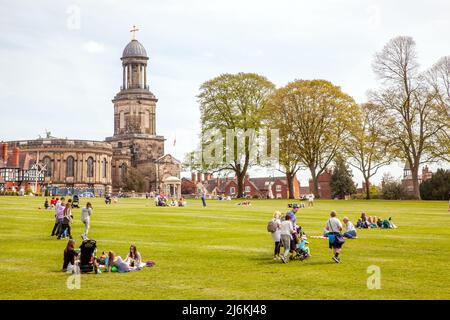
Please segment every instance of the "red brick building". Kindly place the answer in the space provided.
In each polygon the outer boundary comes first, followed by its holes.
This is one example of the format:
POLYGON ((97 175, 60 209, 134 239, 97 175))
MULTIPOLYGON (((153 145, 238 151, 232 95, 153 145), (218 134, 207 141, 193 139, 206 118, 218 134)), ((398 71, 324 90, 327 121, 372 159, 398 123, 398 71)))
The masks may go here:
MULTIPOLYGON (((413 183, 411 170, 408 164, 406 164, 404 168, 404 175, 402 181, 401 180, 403 187, 404 185, 409 195, 414 195, 413 188, 413 183)), ((419 185, 424 181, 425 181, 431 178, 433 174, 429 169, 427 165, 425 165, 422 169, 422 174, 419 174, 418 178, 419 180, 419 185)))
MULTIPOLYGON (((197 196, 204 192, 210 197, 222 196, 234 198, 238 197, 238 187, 236 177, 231 178, 227 177, 223 178, 214 177, 208 173, 192 173, 190 180, 185 178, 183 179, 182 186, 182 194, 191 194, 191 190, 195 187, 195 195, 197 196)), ((289 196, 287 181, 286 177, 270 177, 250 178, 248 174, 244 180, 244 195, 248 198, 270 198, 287 199, 289 196)), ((296 177, 294 179, 294 198, 300 198, 300 184, 296 177)))
MULTIPOLYGON (((332 199, 332 194, 330 185, 332 173, 331 169, 327 168, 318 177, 318 189, 319 195, 321 199, 332 199)), ((309 193, 314 193, 314 184, 312 179, 310 179, 309 182, 309 193)))

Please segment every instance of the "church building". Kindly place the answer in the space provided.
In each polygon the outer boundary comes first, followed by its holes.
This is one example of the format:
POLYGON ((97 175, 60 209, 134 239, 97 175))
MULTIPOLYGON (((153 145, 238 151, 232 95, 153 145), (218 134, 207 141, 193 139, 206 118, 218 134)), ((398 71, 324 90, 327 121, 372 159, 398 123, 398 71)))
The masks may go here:
POLYGON ((181 193, 181 182, 180 177, 181 163, 171 155, 164 153, 165 137, 156 134, 156 108, 158 100, 150 90, 148 83, 147 66, 149 58, 143 45, 133 37, 132 41, 128 43, 123 51, 121 59, 122 65, 122 79, 120 89, 112 101, 114 113, 114 134, 103 141, 61 139, 49 136, 33 140, 9 141, 5 143, 5 148, 12 150, 17 147, 21 153, 29 153, 46 167, 45 177, 40 186, 46 188, 52 193, 62 195, 80 193, 86 191, 102 194, 119 191, 123 186, 123 181, 129 167, 137 168, 145 178, 145 192, 163 192, 171 196, 179 197, 181 193))

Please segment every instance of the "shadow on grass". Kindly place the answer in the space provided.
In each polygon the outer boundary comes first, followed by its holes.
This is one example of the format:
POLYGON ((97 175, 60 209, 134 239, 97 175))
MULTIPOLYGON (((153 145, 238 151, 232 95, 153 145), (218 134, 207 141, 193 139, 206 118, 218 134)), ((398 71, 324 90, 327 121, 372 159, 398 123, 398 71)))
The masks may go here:
MULTIPOLYGON (((312 257, 304 261, 295 260, 287 262, 290 264, 295 263, 304 266, 308 266, 325 265, 336 264, 335 262, 331 260, 331 261, 318 260, 314 261, 312 257)), ((282 264, 282 260, 273 260, 273 258, 269 257, 265 255, 266 256, 259 256, 251 257, 247 260, 256 261, 257 261, 257 265, 269 265, 282 264)))

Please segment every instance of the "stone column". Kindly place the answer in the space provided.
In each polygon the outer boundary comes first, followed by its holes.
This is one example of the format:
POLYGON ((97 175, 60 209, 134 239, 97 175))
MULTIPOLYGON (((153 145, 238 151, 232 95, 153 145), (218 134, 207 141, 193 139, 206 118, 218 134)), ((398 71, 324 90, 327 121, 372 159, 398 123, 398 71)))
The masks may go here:
POLYGON ((144 71, 144 88, 146 88, 147 84, 146 68, 146 65, 143 65, 144 71))
POLYGON ((125 90, 126 89, 125 82, 126 73, 125 69, 126 69, 124 65, 123 67, 123 88, 121 89, 125 90))

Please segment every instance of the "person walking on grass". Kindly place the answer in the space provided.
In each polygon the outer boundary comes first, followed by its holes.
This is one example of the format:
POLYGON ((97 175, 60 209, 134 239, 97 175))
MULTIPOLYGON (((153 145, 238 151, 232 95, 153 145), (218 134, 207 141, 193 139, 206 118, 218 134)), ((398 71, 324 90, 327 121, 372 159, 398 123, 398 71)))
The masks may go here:
POLYGON ((336 211, 332 211, 330 214, 330 218, 327 222, 326 229, 328 231, 329 247, 331 249, 333 249, 333 255, 332 259, 337 263, 340 263, 340 259, 339 255, 341 251, 343 245, 345 241, 341 234, 342 228, 342 224, 337 217, 336 211))
POLYGON ((294 229, 292 225, 291 218, 291 216, 287 214, 284 221, 281 222, 281 225, 280 230, 281 228, 280 236, 282 244, 284 248, 283 257, 282 255, 281 259, 283 263, 287 263, 288 261, 288 255, 291 250, 290 246, 291 248, 292 233, 294 233, 294 229))
POLYGON ((280 259, 281 239, 281 214, 279 211, 275 211, 275 212, 272 219, 270 223, 271 225, 272 223, 274 232, 271 232, 271 235, 274 242, 275 247, 274 248, 274 255, 273 259, 275 260, 279 260, 280 259))
POLYGON ((92 213, 93 208, 91 203, 87 201, 86 206, 86 207, 81 210, 81 220, 85 227, 85 230, 83 234, 82 235, 83 240, 87 240, 88 238, 88 233, 90 226, 90 217, 92 213))
POLYGON ((52 231, 51 236, 55 236, 55 235, 59 236, 61 231, 62 225, 63 216, 63 212, 65 208, 64 197, 62 197, 60 201, 57 197, 56 199, 55 208, 55 224, 52 231))
POLYGON ((206 198, 205 193, 202 193, 201 198, 203 207, 206 207, 206 198))
POLYGON ((69 199, 64 209, 63 214, 62 226, 60 235, 58 236, 58 240, 67 236, 71 239, 72 238, 71 233, 71 224, 73 220, 72 211, 72 201, 73 200, 69 199))

